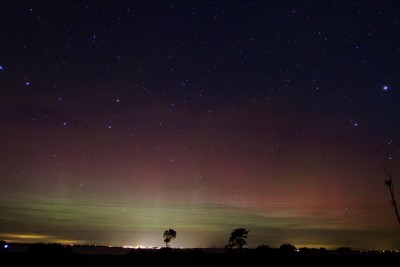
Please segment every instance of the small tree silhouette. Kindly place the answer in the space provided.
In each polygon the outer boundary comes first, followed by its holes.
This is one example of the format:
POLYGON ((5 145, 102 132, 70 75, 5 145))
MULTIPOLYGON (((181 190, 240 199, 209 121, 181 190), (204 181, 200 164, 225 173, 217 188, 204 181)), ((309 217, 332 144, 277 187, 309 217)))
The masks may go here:
POLYGON ((166 247, 169 247, 169 243, 171 240, 176 238, 176 231, 172 229, 168 229, 170 230, 165 230, 163 235, 164 239, 165 244, 166 242, 166 247))
POLYGON ((395 210, 396 215, 398 223, 400 224, 400 218, 398 210, 397 203, 395 199, 394 192, 394 187, 392 177, 391 167, 389 167, 389 170, 385 165, 384 170, 388 178, 388 180, 385 180, 385 185, 388 186, 390 192, 391 198, 392 199, 391 202, 395 210))
POLYGON ((279 250, 286 253, 290 253, 295 251, 296 249, 296 248, 293 244, 287 243, 283 244, 282 244, 279 249, 281 249, 279 250))
POLYGON ((233 230, 230 237, 228 245, 225 247, 230 248, 238 247, 240 249, 245 245, 247 244, 246 241, 247 236, 249 232, 249 230, 243 228, 240 228, 233 230))

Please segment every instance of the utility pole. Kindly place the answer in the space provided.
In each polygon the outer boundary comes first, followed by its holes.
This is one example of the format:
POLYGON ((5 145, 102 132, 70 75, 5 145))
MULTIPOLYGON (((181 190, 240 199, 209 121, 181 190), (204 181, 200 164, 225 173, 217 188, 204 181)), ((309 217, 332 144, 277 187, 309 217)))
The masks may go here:
POLYGON ((400 218, 398 209, 396 199, 395 201, 394 191, 394 187, 392 179, 391 167, 389 167, 389 170, 385 165, 384 170, 385 171, 387 178, 388 176, 388 180, 385 180, 385 185, 387 185, 389 189, 391 197, 391 202, 395 210, 396 216, 399 224, 400 226, 400 218))

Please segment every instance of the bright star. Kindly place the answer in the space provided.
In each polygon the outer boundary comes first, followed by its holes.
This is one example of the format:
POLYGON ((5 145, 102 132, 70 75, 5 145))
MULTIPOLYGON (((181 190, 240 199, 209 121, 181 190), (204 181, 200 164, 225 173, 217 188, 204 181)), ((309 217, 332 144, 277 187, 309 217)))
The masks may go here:
POLYGON ((26 81, 25 84, 25 86, 30 86, 30 82, 28 81, 26 81))
POLYGON ((3 70, 3 66, 0 65, 0 70, 3 70))
POLYGON ((385 91, 387 91, 389 88, 389 86, 385 85, 381 88, 385 91))

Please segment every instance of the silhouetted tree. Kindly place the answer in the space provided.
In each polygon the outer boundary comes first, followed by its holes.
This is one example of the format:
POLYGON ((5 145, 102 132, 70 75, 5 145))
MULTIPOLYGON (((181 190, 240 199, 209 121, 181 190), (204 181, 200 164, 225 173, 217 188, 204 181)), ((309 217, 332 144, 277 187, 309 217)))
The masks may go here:
POLYGON ((394 187, 392 177, 391 168, 390 166, 388 170, 386 166, 385 165, 384 170, 388 178, 388 180, 385 180, 385 185, 387 185, 389 189, 391 197, 391 202, 395 210, 396 215, 398 223, 400 224, 400 218, 398 210, 397 203, 394 196, 394 187))
POLYGON ((303 253, 311 253, 309 252, 314 251, 314 249, 311 249, 307 247, 301 247, 303 248, 299 248, 299 251, 303 253))
POLYGON ((230 248, 238 247, 240 249, 245 245, 247 244, 246 239, 249 232, 249 230, 243 228, 239 228, 234 230, 233 230, 230 237, 228 245, 225 247, 230 248))
POLYGON ((286 252, 293 252, 297 249, 296 248, 293 244, 287 243, 283 244, 280 247, 280 251, 288 253, 286 252))
POLYGON ((176 238, 176 231, 172 229, 168 229, 170 230, 165 230, 163 235, 164 239, 165 244, 166 242, 166 247, 169 247, 169 243, 171 240, 176 238))

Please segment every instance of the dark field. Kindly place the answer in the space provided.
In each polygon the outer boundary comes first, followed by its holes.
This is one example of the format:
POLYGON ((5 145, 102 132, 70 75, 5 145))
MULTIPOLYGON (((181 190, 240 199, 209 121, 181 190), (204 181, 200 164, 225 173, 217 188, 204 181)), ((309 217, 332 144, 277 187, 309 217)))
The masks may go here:
POLYGON ((16 249, 0 253, 0 266, 208 266, 328 266, 385 266, 391 264, 400 262, 400 253, 384 252, 352 252, 340 253, 336 251, 329 251, 309 250, 297 252, 286 252, 275 249, 248 249, 240 251, 230 251, 215 249, 162 249, 158 250, 142 249, 133 250, 120 248, 95 247, 71 247, 42 245, 41 246, 36 245, 30 248, 21 246, 19 250, 16 249))

